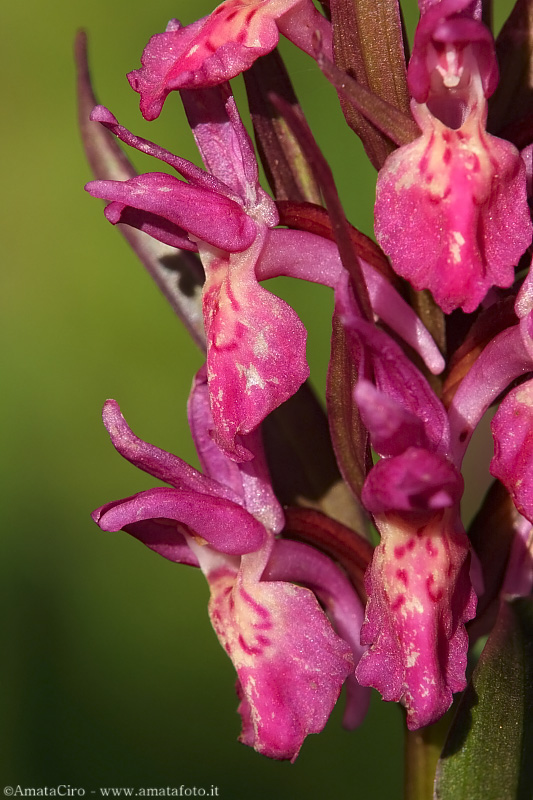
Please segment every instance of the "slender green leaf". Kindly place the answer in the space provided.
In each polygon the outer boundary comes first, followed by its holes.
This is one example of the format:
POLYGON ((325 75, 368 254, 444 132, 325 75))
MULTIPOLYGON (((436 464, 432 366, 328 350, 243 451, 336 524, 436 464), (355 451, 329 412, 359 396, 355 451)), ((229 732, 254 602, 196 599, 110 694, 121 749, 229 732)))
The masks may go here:
POLYGON ((437 768, 435 799, 440 800, 532 800, 533 790, 533 600, 521 598, 512 602, 502 602, 497 620, 459 707, 437 768))

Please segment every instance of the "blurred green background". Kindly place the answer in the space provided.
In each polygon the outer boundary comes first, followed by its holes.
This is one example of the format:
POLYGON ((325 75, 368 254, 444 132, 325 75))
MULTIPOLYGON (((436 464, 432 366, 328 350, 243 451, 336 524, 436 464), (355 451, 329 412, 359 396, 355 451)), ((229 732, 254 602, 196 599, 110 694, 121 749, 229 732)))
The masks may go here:
MULTIPOLYGON (((82 192, 90 177, 76 129, 72 43, 77 27, 88 30, 93 80, 99 97, 127 127, 192 160, 197 158, 175 94, 156 123, 144 123, 138 110, 138 97, 129 87, 124 73, 138 66, 144 43, 174 15, 189 23, 212 9, 212 2, 104 0, 40 3, 30 1, 2 4, 2 246, 3 258, 0 324, 2 328, 2 590, 3 632, 1 737, 0 750, 2 784, 37 788, 65 784, 90 790, 105 786, 218 786, 222 798, 401 797, 402 767, 401 713, 375 697, 364 728, 350 734, 341 729, 341 703, 322 735, 309 737, 295 765, 271 762, 235 742, 239 731, 233 669, 217 642, 206 617, 207 588, 200 572, 164 561, 125 534, 102 534, 88 516, 93 507, 154 485, 114 452, 99 418, 104 399, 115 397, 138 435, 197 464, 185 419, 186 394, 202 359, 118 232, 103 219, 102 205, 82 192)), ((351 222, 371 233, 374 175, 352 133, 345 127, 335 94, 310 61, 284 44, 281 51, 287 57, 300 100, 319 142, 330 159, 351 222)), ((328 353, 332 297, 325 288, 287 282, 275 284, 298 310, 309 331, 309 356, 315 386, 323 393, 328 353)), ((135 154, 139 170, 149 171, 154 165, 135 154)))

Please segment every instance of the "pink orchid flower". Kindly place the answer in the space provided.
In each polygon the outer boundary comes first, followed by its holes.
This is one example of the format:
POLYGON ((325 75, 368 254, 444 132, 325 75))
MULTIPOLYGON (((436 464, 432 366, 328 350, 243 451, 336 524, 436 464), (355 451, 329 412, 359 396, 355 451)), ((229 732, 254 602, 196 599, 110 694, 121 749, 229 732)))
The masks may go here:
POLYGON ((201 567, 210 587, 209 615, 216 634, 235 666, 242 724, 241 741, 271 758, 295 760, 306 736, 322 730, 346 680, 350 685, 346 715, 352 726, 362 721, 368 702, 367 691, 358 687, 353 670, 363 651, 358 638, 363 613, 361 602, 348 580, 333 562, 307 545, 275 539, 284 524, 283 512, 273 493, 258 433, 250 436, 246 444, 256 457, 240 466, 225 457, 208 435, 212 422, 204 368, 196 377, 189 404, 189 421, 205 474, 201 474, 177 457, 139 439, 129 429, 116 402, 109 399, 104 406, 104 421, 115 447, 125 459, 171 486, 151 489, 125 499, 102 506, 93 513, 93 520, 105 531, 124 530, 170 561, 201 567), (317 596, 328 612, 338 634, 317 601, 317 596))
POLYGON ((412 113, 421 130, 421 137, 391 153, 379 175, 375 211, 375 231, 381 246, 390 257, 395 271, 409 280, 416 289, 429 289, 442 309, 448 313, 459 307, 468 312, 475 310, 491 286, 509 287, 514 279, 514 268, 531 241, 532 229, 526 194, 526 172, 519 154, 513 144, 486 133, 487 99, 496 89, 498 75, 492 35, 479 20, 479 5, 463 0, 442 0, 432 3, 421 3, 422 16, 415 37, 413 53, 408 70, 408 81, 412 96, 412 113))
MULTIPOLYGON (((306 330, 297 315, 286 303, 260 286, 258 281, 283 275, 301 278, 335 287, 344 270, 335 244, 313 233, 275 229, 279 219, 274 201, 260 188, 254 150, 226 86, 183 93, 189 119, 208 172, 129 132, 102 106, 95 107, 92 116, 126 143, 173 166, 189 183, 166 173, 149 173, 122 181, 96 180, 85 186, 90 195, 110 201, 105 211, 108 221, 136 227, 168 245, 198 252, 204 267, 203 309, 207 346, 207 371, 215 441, 231 458, 242 461, 252 456, 235 438, 252 432, 271 411, 293 395, 310 374, 305 356, 306 330)), ((443 369, 443 359, 421 321, 384 278, 368 264, 362 265, 375 312, 420 353, 434 373, 443 369)))

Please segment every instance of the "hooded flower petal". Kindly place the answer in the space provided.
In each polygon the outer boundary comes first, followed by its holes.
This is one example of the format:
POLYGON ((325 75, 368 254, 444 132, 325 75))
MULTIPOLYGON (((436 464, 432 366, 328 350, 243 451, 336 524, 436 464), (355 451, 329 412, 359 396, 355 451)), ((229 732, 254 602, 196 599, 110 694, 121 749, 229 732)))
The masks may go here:
POLYGON ((475 597, 469 579, 469 547, 466 535, 455 528, 456 509, 449 509, 420 519, 418 525, 399 514, 379 515, 376 520, 382 538, 366 576, 366 586, 369 597, 365 621, 361 634, 361 642, 371 646, 362 658, 356 671, 359 683, 377 688, 385 700, 402 702, 406 706, 408 728, 414 729, 433 723, 450 707, 453 692, 460 691, 466 687, 465 673, 468 638, 463 624, 475 615, 475 597))
POLYGON ((430 289, 441 308, 448 313, 458 307, 469 313, 476 308, 492 285, 509 287, 514 279, 514 267, 531 241, 531 222, 527 204, 525 167, 514 145, 485 133, 487 109, 486 97, 496 88, 497 71, 492 41, 489 33, 480 22, 467 16, 455 16, 467 3, 444 0, 429 7, 421 19, 409 68, 409 83, 415 98, 412 102, 413 114, 422 131, 420 138, 390 154, 379 176, 375 211, 376 235, 397 273, 408 279, 416 289, 430 289))
POLYGON ((354 396, 360 411, 362 420, 365 426, 371 434, 373 448, 381 456, 393 456, 402 454, 409 446, 419 447, 428 446, 423 421, 384 393, 377 390, 370 381, 360 378, 355 388, 354 396))
POLYGON ((143 67, 128 74, 128 78, 133 89, 141 94, 141 111, 146 119, 152 120, 158 116, 167 95, 174 90, 214 86, 230 79, 250 68, 257 58, 271 51, 276 47, 279 37, 278 28, 303 49, 313 55, 313 36, 316 30, 320 32, 327 52, 331 52, 331 27, 309 0, 225 0, 211 15, 183 28, 176 19, 170 21, 165 33, 153 36, 146 47, 141 60, 143 67))
POLYGON ((407 709, 408 726, 413 729, 435 722, 452 703, 452 693, 464 688, 468 638, 463 624, 474 615, 476 599, 469 578, 470 548, 460 522, 458 505, 463 489, 462 479, 450 458, 450 430, 445 410, 425 379, 390 337, 355 315, 347 292, 340 292, 337 299, 338 312, 353 341, 359 375, 372 376, 375 386, 360 378, 354 395, 370 434, 371 443, 383 456, 368 474, 362 490, 362 504, 372 515, 382 538, 364 578, 369 599, 360 642, 370 646, 356 669, 356 676, 362 685, 372 686, 380 691, 385 700, 401 701, 407 709))
POLYGON ((403 453, 392 458, 382 459, 371 469, 363 488, 362 498, 366 509, 373 513, 380 513, 392 510, 405 511, 434 510, 454 505, 461 497, 463 490, 463 482, 461 476, 449 461, 423 448, 408 447, 403 453))
POLYGON ((353 670, 353 660, 350 646, 336 635, 312 592, 302 587, 279 581, 260 581, 261 576, 270 555, 271 545, 257 553, 242 557, 240 567, 236 569, 216 558, 206 549, 190 543, 210 584, 211 596, 209 614, 217 636, 232 660, 238 675, 241 703, 239 708, 243 721, 242 742, 253 747, 259 752, 276 759, 295 759, 306 736, 322 730, 337 699, 344 681, 353 670))
MULTIPOLYGON (((356 310, 356 304, 350 300, 351 291, 348 283, 344 282, 336 291, 336 310, 353 343, 353 357, 357 366, 359 375, 364 376, 367 368, 373 373, 375 385, 382 395, 388 398, 396 409, 395 414, 401 416, 404 422, 409 419, 412 432, 416 426, 412 418, 418 419, 422 427, 416 436, 422 436, 426 447, 444 456, 448 454, 450 443, 449 425, 445 409, 424 377, 395 341, 382 330, 360 318, 356 310)), ((371 432, 378 421, 371 412, 367 417, 371 432)), ((391 447, 390 440, 387 446, 391 447)))

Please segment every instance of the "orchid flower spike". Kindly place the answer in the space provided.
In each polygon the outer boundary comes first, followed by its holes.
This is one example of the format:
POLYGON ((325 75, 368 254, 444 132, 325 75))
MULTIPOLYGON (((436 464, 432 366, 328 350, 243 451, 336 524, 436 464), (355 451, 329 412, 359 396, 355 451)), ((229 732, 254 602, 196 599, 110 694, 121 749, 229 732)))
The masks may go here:
MULTIPOLYGON (((354 667, 363 652, 357 637, 362 620, 362 603, 344 574, 326 556, 303 544, 275 540, 284 523, 283 512, 273 493, 258 433, 250 435, 246 445, 254 454, 254 460, 240 465, 226 458, 208 435, 212 425, 205 371, 203 367, 194 383, 189 404, 189 422, 204 471, 202 475, 177 457, 139 439, 130 430, 114 400, 105 402, 103 418, 115 448, 125 459, 171 486, 151 489, 120 501, 106 504, 93 513, 93 518, 103 531, 124 530, 170 561, 200 567, 210 585, 209 615, 216 634, 237 670, 242 726, 241 741, 273 759, 295 759, 307 734, 322 731, 346 679, 355 683, 354 667), (336 633, 314 594, 320 598, 341 636, 336 633)), ((352 692, 347 715, 351 720, 362 718, 353 704, 362 704, 362 715, 366 708, 366 697, 352 692)))
POLYGON ((280 32, 300 48, 314 57, 314 37, 319 34, 324 52, 331 58, 332 46, 331 25, 309 0, 225 0, 210 15, 184 27, 176 19, 170 20, 165 33, 153 35, 146 47, 141 60, 143 67, 128 74, 131 87, 141 95, 140 107, 143 115, 149 121, 159 116, 166 97, 171 91, 192 88, 210 87, 227 81, 250 68, 256 59, 272 51, 277 45, 280 32))
POLYGON ((526 171, 519 154, 513 145, 486 133, 487 99, 496 89, 498 74, 492 36, 479 19, 479 4, 464 0, 421 0, 421 17, 408 70, 408 82, 412 97, 412 113, 421 130, 421 137, 391 153, 379 175, 375 209, 375 231, 382 248, 390 256, 394 270, 410 281, 415 289, 429 289, 442 309, 448 313, 459 307, 468 312, 475 310, 491 286, 509 287, 514 279, 514 268, 531 241, 532 229, 526 194, 526 171))

